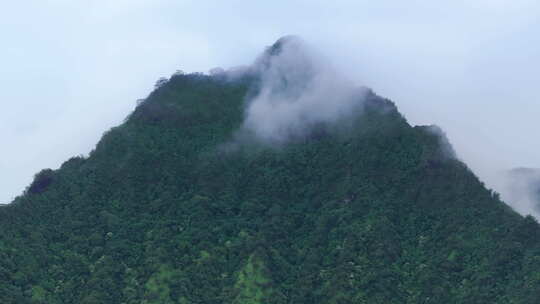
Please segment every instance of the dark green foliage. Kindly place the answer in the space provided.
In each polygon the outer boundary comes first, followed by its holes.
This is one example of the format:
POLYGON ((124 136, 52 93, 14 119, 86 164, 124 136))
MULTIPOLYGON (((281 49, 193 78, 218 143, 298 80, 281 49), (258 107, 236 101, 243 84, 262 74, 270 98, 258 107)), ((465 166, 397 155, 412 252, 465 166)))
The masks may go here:
POLYGON ((31 194, 37 194, 42 192, 46 190, 47 187, 53 182, 54 176, 53 177, 54 173, 51 169, 45 169, 40 172, 35 176, 34 180, 28 189, 28 193, 31 194))
POLYGON ((409 126, 391 102, 369 93, 364 112, 347 124, 323 125, 306 138, 297 138, 278 149, 234 137, 243 120, 244 99, 250 88, 250 77, 232 82, 216 76, 178 75, 158 87, 123 124, 106 133, 88 158, 72 158, 57 171, 45 170, 38 174, 26 193, 0 209, 0 303, 391 303, 540 303, 540 229, 533 217, 521 217, 505 205, 474 176, 464 164, 453 158, 441 137, 427 128, 409 126))

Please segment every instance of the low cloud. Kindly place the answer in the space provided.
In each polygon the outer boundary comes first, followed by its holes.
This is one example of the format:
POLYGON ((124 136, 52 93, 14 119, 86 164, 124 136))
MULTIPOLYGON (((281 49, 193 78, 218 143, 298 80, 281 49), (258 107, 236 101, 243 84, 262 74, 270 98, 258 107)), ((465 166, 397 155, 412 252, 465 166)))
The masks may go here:
POLYGON ((518 168, 503 172, 502 172, 496 181, 496 189, 500 191, 501 197, 504 201, 508 202, 516 211, 524 215, 530 214, 540 220, 540 169, 526 168, 518 168))
POLYGON ((249 134, 266 143, 279 144, 291 138, 307 136, 315 125, 335 122, 339 119, 361 111, 366 90, 356 85, 333 68, 323 56, 318 53, 301 39, 296 37, 284 37, 279 40, 257 59, 250 71, 258 76, 259 82, 256 95, 248 100, 245 120, 241 129, 241 134, 249 134))

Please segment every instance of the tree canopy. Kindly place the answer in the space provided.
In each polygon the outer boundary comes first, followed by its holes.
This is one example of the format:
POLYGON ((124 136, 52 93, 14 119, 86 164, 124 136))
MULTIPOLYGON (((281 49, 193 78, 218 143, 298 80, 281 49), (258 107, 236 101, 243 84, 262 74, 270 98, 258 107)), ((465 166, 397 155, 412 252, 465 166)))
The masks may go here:
POLYGON ((37 174, 29 188, 10 205, 0 207, 0 303, 395 303, 540 303, 540 227, 533 217, 520 217, 474 176, 464 163, 449 155, 446 141, 427 127, 411 127, 390 101, 369 92, 364 110, 345 126, 325 125, 301 138, 295 138, 280 148, 249 141, 238 141, 236 132, 243 122, 245 96, 249 94, 256 80, 249 77, 229 80, 218 74, 210 75, 177 73, 142 101, 124 123, 106 133, 88 157, 75 157, 65 162, 59 170, 45 170, 37 174))

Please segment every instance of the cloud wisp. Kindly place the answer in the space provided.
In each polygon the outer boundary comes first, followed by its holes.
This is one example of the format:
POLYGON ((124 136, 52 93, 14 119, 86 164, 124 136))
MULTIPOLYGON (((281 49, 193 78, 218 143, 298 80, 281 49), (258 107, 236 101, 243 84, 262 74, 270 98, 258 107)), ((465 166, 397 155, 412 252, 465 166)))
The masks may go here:
POLYGON ((288 36, 281 39, 263 53, 249 70, 259 78, 257 94, 248 100, 245 120, 240 132, 250 134, 261 141, 273 144, 280 144, 289 139, 306 136, 315 125, 334 122, 353 113, 361 111, 366 90, 356 85, 333 68, 325 59, 306 43, 298 37, 288 36))
POLYGON ((538 219, 540 219, 540 169, 526 168, 516 168, 500 173, 496 181, 496 189, 499 190, 502 198, 505 202, 509 203, 512 208, 523 215, 529 214, 534 216, 538 219))

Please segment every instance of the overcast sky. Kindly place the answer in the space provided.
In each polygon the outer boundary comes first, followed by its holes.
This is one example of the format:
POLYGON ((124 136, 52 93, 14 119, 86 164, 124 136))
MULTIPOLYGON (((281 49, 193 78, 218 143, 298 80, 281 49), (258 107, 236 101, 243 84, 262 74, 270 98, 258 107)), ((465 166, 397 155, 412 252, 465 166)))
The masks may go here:
POLYGON ((0 113, 0 202, 8 202, 30 183, 34 174, 43 168, 56 168, 71 156, 88 154, 106 130, 120 123, 134 107, 137 99, 146 97, 159 77, 168 76, 176 70, 205 72, 214 67, 231 67, 251 63, 262 50, 283 35, 296 34, 317 47, 359 84, 373 87, 376 92, 393 100, 411 124, 438 124, 445 130, 459 155, 489 185, 492 172, 518 166, 540 167, 540 142, 538 138, 540 110, 539 76, 540 70, 540 2, 523 0, 417 1, 231 1, 131 0, 20 0, 0 3, 0 102, 2 106, 0 113))

